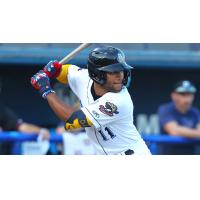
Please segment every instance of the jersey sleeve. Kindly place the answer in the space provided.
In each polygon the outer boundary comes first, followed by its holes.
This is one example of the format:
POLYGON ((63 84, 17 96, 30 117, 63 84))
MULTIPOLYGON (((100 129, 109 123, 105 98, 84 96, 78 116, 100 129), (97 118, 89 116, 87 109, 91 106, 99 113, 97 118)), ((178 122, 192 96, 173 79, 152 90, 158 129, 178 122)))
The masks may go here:
POLYGON ((58 77, 57 78, 58 81, 64 84, 69 84, 75 86, 76 84, 77 78, 79 75, 79 70, 80 72, 82 68, 79 68, 78 66, 70 64, 65 64, 61 66, 63 67, 62 68, 60 73, 58 77))
POLYGON ((81 68, 77 67, 79 66, 72 65, 69 67, 68 74, 68 82, 71 89, 76 93, 78 86, 78 84, 80 84, 79 80, 81 68))
POLYGON ((175 117, 171 111, 167 108, 164 106, 160 106, 158 110, 158 116, 161 129, 162 128, 168 123, 174 121, 176 121, 175 117))
POLYGON ((93 103, 86 107, 81 108, 81 109, 92 123, 95 127, 97 129, 107 125, 113 122, 123 120, 123 119, 128 113, 132 115, 132 109, 129 109, 127 103, 119 99, 122 99, 120 98, 106 96, 106 97, 103 96, 93 103))
POLYGON ((67 64, 62 66, 62 70, 60 74, 57 78, 58 81, 65 84, 68 84, 72 91, 78 96, 78 87, 80 87, 81 81, 83 78, 83 73, 84 69, 79 67, 75 65, 69 64, 67 64))
POLYGON ((68 84, 68 78, 69 66, 70 68, 71 64, 65 64, 63 65, 62 66, 61 71, 58 77, 57 76, 57 80, 61 83, 66 84, 68 84))

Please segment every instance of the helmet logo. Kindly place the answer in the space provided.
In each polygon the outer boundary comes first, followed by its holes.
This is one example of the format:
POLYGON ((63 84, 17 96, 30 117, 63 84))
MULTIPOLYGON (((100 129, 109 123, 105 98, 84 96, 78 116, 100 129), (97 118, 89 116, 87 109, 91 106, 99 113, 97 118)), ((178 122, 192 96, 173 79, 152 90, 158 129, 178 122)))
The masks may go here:
POLYGON ((117 59, 119 63, 124 63, 125 62, 125 58, 120 54, 118 53, 117 59))

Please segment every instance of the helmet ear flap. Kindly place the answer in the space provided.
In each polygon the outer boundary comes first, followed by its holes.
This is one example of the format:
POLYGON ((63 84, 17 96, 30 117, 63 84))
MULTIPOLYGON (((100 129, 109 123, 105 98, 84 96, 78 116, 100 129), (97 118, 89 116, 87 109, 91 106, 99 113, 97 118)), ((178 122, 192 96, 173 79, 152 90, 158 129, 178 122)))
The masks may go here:
POLYGON ((124 72, 124 76, 123 85, 125 85, 126 86, 129 80, 129 77, 131 77, 131 71, 129 70, 125 70, 124 72))
POLYGON ((106 73, 102 71, 100 71, 97 69, 93 68, 88 65, 87 68, 88 66, 88 70, 90 78, 96 82, 97 83, 101 85, 105 84, 106 80, 106 73))
POLYGON ((103 85, 106 83, 106 73, 102 72, 98 75, 100 76, 96 76, 93 80, 97 82, 98 84, 103 85))

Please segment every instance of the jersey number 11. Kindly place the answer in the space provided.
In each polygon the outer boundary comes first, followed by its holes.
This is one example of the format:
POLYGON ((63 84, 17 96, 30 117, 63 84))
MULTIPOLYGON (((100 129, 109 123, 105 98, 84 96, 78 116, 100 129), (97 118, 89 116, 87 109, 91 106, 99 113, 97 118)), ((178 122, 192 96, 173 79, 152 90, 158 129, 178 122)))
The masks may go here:
MULTIPOLYGON (((107 132, 111 139, 112 139, 117 136, 107 127, 105 127, 105 131, 107 132)), ((108 141, 109 140, 108 137, 106 137, 105 133, 101 130, 98 131, 102 137, 104 141, 108 141)))

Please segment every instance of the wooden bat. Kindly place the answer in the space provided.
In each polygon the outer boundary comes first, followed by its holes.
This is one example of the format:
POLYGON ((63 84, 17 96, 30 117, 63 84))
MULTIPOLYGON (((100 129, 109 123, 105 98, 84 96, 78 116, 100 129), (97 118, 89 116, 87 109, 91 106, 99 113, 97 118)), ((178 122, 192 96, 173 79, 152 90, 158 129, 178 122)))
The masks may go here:
POLYGON ((70 53, 63 58, 63 59, 59 61, 60 64, 64 64, 76 56, 78 53, 91 45, 93 44, 91 43, 84 43, 82 44, 75 49, 70 53))

